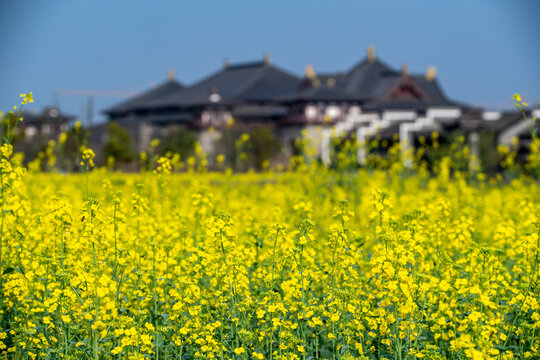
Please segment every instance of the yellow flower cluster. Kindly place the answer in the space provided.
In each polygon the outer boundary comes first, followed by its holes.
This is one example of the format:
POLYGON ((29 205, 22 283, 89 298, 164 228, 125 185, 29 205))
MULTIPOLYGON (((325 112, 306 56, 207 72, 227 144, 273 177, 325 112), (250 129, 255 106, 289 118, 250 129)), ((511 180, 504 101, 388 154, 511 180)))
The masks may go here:
POLYGON ((94 162, 95 154, 93 150, 84 146, 82 146, 80 150, 81 152, 81 156, 80 165, 85 167, 90 168, 94 167, 94 162))
POLYGON ((174 172, 171 158, 158 158, 156 171, 131 174, 92 171, 94 152, 82 147, 81 160, 86 176, 33 172, 29 174, 12 155, 12 145, 0 146, 0 325, 0 357, 19 359, 109 359, 335 359, 443 359, 540 359, 540 301, 539 280, 540 184, 523 174, 510 181, 458 172, 449 158, 440 162, 431 174, 424 168, 407 169, 394 163, 386 170, 375 169, 348 171, 332 170, 315 165, 298 167, 298 171, 237 174, 174 172))
MULTIPOLYGON (((320 177, 299 173, 224 176, 220 174, 169 174, 167 161, 161 161, 162 172, 131 175, 112 173, 89 173, 90 198, 86 200, 78 175, 33 174, 13 176, 4 191, 2 242, 2 324, 0 351, 21 354, 23 358, 54 358, 58 352, 80 358, 89 356, 139 358, 144 356, 210 358, 301 359, 305 356, 351 359, 401 356, 405 358, 538 358, 539 354, 540 308, 538 285, 539 186, 535 182, 516 180, 510 185, 486 182, 471 185, 461 178, 443 182, 436 178, 403 177, 398 183, 381 173, 358 172, 345 179, 341 173, 327 173, 320 177), (160 176, 168 175, 165 186, 160 176)), ((4 159, 10 156, 10 148, 3 148, 4 159)), ((3 166, 3 175, 16 170, 3 166)))
POLYGON ((21 103, 21 105, 25 105, 29 103, 33 103, 34 101, 32 92, 26 94, 25 93, 21 93, 20 96, 22 98, 21 103))

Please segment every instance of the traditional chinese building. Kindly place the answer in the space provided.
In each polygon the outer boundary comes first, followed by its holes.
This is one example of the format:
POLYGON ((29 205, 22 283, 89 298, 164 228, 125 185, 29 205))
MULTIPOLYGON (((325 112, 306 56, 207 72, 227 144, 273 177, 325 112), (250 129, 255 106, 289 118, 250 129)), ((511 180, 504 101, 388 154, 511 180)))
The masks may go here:
MULTIPOLYGON (((197 131, 200 144, 207 152, 212 153, 217 139, 231 118, 247 126, 254 124, 263 124, 273 130, 286 149, 290 151, 295 138, 306 132, 310 135, 318 148, 321 159, 325 162, 330 162, 330 140, 333 133, 342 134, 354 133, 359 144, 378 134, 391 139, 398 137, 403 149, 414 144, 419 136, 437 131, 442 135, 455 128, 472 129, 463 115, 470 111, 469 107, 452 100, 445 95, 437 80, 435 67, 430 66, 424 74, 411 74, 405 64, 400 70, 394 69, 376 57, 375 50, 372 46, 368 48, 366 57, 346 72, 317 74, 312 65, 305 66, 305 75, 301 78, 272 64, 268 55, 260 62, 233 64, 225 61, 221 69, 190 86, 184 86, 175 80, 174 73, 170 71, 168 81, 144 93, 105 111, 110 121, 116 121, 130 131, 139 151, 145 149, 152 138, 162 137, 173 127, 186 127, 197 131)), ((364 161, 365 153, 360 145, 358 155, 359 164, 364 161)))
POLYGON ((225 62, 222 69, 191 86, 186 88, 175 81, 174 77, 170 75, 168 82, 106 111, 110 119, 132 130, 139 149, 144 149, 152 137, 163 135, 170 126, 184 126, 197 130, 200 134, 200 141, 207 150, 212 151, 212 138, 216 135, 215 131, 208 133, 208 129, 223 129, 232 116, 238 121, 255 123, 268 122, 277 123, 287 116, 288 108, 276 100, 284 94, 291 93, 298 90, 300 82, 299 78, 271 64, 269 57, 265 57, 264 61, 234 65, 225 62))
POLYGON ((39 112, 23 112, 22 116, 24 120, 17 126, 26 141, 32 141, 37 137, 45 139, 57 139, 60 133, 67 131, 74 118, 73 116, 62 114, 57 107, 48 107, 39 112))

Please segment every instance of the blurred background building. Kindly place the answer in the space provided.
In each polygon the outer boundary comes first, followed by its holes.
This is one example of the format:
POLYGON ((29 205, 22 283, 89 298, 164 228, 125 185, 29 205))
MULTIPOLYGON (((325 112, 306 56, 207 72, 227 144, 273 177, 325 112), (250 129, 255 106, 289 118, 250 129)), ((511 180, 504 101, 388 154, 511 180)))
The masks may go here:
MULTIPOLYGON (((517 111, 506 113, 475 108, 448 98, 438 82, 435 67, 429 66, 423 74, 411 74, 406 63, 399 69, 394 69, 376 56, 375 47, 369 46, 365 57, 346 72, 317 73, 312 65, 306 65, 304 77, 300 77, 272 63, 269 54, 260 62, 234 64, 224 61, 222 68, 188 88, 176 80, 174 70, 170 71, 167 81, 104 111, 109 120, 127 130, 133 141, 134 151, 139 152, 148 149, 152 140, 166 138, 180 129, 184 130, 178 136, 192 132, 204 151, 212 157, 225 151, 220 141, 233 122, 247 131, 254 127, 264 128, 278 140, 285 156, 294 155, 296 140, 307 133, 322 163, 331 164, 332 136, 354 136, 359 146, 357 160, 360 165, 365 162, 366 153, 363 144, 374 138, 392 143, 399 142, 403 149, 417 145, 420 137, 428 138, 436 131, 439 141, 449 141, 450 134, 462 134, 467 138, 474 153, 480 156, 480 134, 492 147, 484 150, 492 153, 498 144, 510 146, 513 138, 519 138, 523 153, 530 139, 530 133, 525 121, 517 111)), ((102 126, 93 130, 104 134, 94 138, 93 145, 101 149, 107 140, 106 127, 102 126)), ((533 111, 528 114, 532 116, 538 115, 533 111)))

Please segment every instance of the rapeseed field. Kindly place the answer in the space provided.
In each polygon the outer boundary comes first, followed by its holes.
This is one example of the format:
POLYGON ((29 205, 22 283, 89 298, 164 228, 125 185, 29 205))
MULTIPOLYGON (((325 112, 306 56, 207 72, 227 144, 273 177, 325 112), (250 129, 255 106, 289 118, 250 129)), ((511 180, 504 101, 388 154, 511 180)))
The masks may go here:
POLYGON ((296 159, 290 170, 255 173, 208 172, 203 168, 177 173, 171 157, 159 157, 153 170, 130 175, 94 168, 92 150, 83 147, 80 158, 82 172, 73 174, 45 173, 24 167, 8 142, 0 148, 1 245, 0 250, 0 357, 10 359, 412 359, 540 359, 540 308, 539 273, 540 189, 538 182, 523 172, 506 178, 457 168, 457 158, 445 157, 430 170, 419 161, 406 168, 401 160, 353 170, 333 169, 296 159))

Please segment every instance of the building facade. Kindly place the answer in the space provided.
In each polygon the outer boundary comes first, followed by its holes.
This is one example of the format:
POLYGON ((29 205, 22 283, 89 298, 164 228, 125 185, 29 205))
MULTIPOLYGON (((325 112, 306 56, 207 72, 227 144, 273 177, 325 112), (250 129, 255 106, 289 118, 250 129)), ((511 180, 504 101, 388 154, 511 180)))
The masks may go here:
MULTIPOLYGON (((366 57, 346 72, 317 74, 311 65, 306 66, 304 77, 299 77, 272 64, 268 55, 263 61, 232 65, 225 61, 221 69, 190 86, 181 85, 170 73, 168 81, 144 93, 106 110, 109 121, 115 121, 129 131, 136 144, 137 152, 146 149, 152 138, 164 137, 171 128, 185 127, 196 131, 199 142, 208 154, 216 153, 216 140, 232 119, 247 126, 261 124, 272 129, 290 155, 294 141, 302 133, 309 133, 317 147, 321 161, 330 163, 331 136, 354 134, 358 143, 358 163, 363 164, 366 154, 363 145, 368 139, 376 136, 394 139, 397 133, 402 149, 413 146, 417 137, 435 131, 442 135, 459 127, 469 135, 487 129, 496 130, 499 141, 506 141, 503 132, 507 129, 497 119, 513 116, 501 114, 497 116, 480 110, 480 115, 475 117, 479 110, 449 99, 442 90, 436 78, 436 69, 430 66, 424 74, 410 74, 406 65, 399 70, 394 69, 377 58, 373 47, 369 47, 366 57)), ((521 136, 522 125, 511 131, 513 135, 521 136)))

